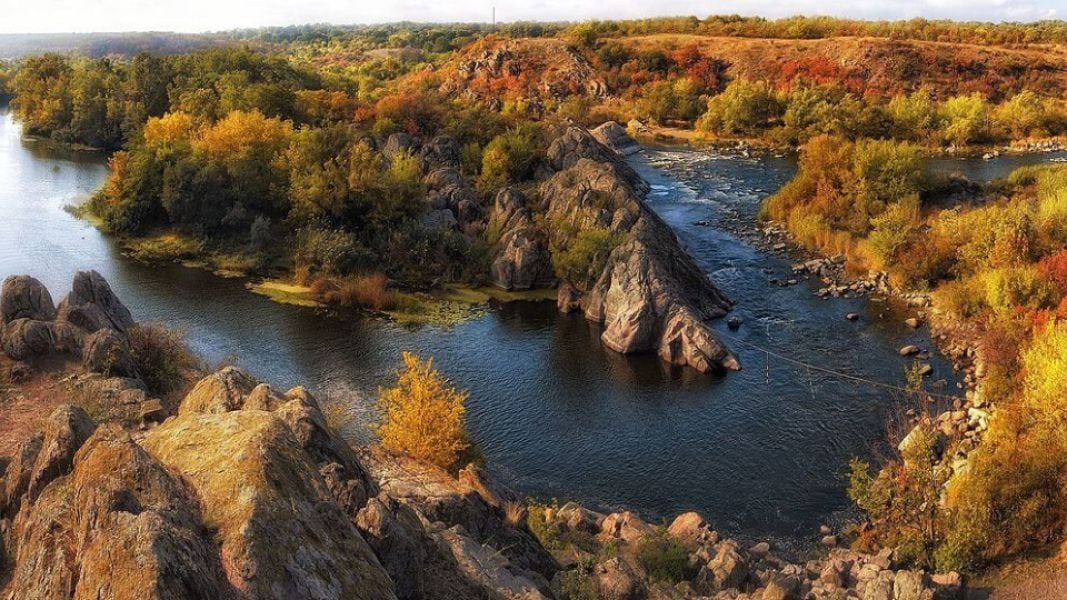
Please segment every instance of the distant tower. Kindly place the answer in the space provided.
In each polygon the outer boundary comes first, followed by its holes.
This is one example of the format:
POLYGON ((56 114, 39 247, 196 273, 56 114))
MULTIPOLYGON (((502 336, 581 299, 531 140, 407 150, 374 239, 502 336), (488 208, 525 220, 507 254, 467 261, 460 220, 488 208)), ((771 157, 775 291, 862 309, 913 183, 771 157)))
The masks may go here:
POLYGON ((492 29, 495 30, 496 17, 495 16, 495 6, 493 6, 492 9, 492 29))

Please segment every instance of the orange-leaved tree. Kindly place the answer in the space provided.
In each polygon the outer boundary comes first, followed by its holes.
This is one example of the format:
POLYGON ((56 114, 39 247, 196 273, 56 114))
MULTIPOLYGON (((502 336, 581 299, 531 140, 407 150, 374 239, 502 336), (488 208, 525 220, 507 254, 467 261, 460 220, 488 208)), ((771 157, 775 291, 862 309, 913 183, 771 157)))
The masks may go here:
POLYGON ((468 392, 456 390, 432 365, 432 359, 425 361, 406 351, 403 355, 404 369, 398 372, 396 387, 380 390, 378 402, 381 418, 375 429, 384 447, 451 470, 470 445, 464 418, 468 392))

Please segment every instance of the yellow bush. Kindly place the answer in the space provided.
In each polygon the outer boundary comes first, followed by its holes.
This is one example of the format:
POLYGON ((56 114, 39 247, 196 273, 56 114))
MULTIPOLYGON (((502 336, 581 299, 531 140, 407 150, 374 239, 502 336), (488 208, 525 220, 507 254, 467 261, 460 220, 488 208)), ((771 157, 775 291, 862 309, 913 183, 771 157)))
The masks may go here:
POLYGON ((1058 434, 1067 442, 1067 322, 1057 322, 1047 327, 1035 336, 1031 344, 1022 354, 1022 363, 1025 374, 1023 389, 1023 401, 1032 413, 1035 419, 1052 425, 1058 434))
POLYGON ((375 429, 384 447, 446 469, 452 469, 465 451, 471 446, 465 426, 465 403, 469 394, 465 391, 457 391, 432 365, 432 360, 424 361, 406 351, 403 355, 404 369, 398 373, 397 386, 380 390, 378 402, 381 418, 375 429))
POLYGON ((1057 298, 1052 285, 1040 275, 1034 266, 993 269, 983 274, 982 279, 985 286, 985 302, 995 310, 1004 310, 1019 306, 1034 309, 1053 307, 1057 298))

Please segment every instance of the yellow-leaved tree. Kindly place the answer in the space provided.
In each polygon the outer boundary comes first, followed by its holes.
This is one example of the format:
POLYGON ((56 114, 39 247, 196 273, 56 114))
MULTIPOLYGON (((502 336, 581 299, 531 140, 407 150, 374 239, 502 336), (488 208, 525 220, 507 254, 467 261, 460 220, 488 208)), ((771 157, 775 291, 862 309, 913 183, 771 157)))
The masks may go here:
POLYGON ((406 351, 403 355, 404 369, 398 372, 396 387, 380 390, 378 402, 381 418, 375 429, 384 447, 447 469, 453 469, 460 457, 470 446, 464 418, 468 392, 456 390, 432 365, 432 359, 425 361, 406 351))

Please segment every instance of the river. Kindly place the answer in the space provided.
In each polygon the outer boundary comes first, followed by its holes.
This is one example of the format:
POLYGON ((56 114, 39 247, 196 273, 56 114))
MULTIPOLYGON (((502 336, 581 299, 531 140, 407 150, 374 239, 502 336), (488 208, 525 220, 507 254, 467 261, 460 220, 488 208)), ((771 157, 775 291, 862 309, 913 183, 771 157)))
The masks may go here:
MULTIPOLYGON (((359 423, 371 417, 376 389, 391 380, 403 350, 427 357, 460 386, 470 389, 469 428, 484 452, 490 471, 519 491, 541 498, 577 499, 603 509, 629 508, 653 520, 696 509, 724 531, 782 539, 812 539, 819 525, 848 506, 843 478, 850 456, 868 456, 885 436, 885 424, 901 401, 889 392, 778 361, 747 345, 733 343, 745 370, 721 378, 672 367, 651 356, 623 357, 600 347, 598 327, 577 316, 559 316, 553 303, 519 303, 494 307, 485 316, 448 328, 345 319, 319 311, 279 304, 245 291, 243 283, 175 265, 145 265, 122 257, 114 242, 64 209, 85 200, 102 182, 108 170, 101 156, 57 154, 22 139, 16 121, 0 108, 0 275, 29 273, 44 281, 58 302, 78 269, 101 271, 138 320, 163 322, 184 329, 190 345, 210 363, 232 361, 281 388, 305 383, 325 401, 349 409, 359 423)), ((754 218, 760 200, 790 178, 796 167, 791 158, 744 158, 685 151, 648 151, 630 160, 654 186, 649 202, 676 230, 702 268, 737 304, 735 313, 745 320, 739 331, 729 332, 723 319, 713 324, 722 334, 814 364, 884 383, 901 384, 907 361, 896 354, 901 345, 931 346, 925 330, 910 331, 884 305, 857 299, 827 301, 814 297, 817 281, 781 288, 768 281, 789 273, 788 259, 760 251, 715 225, 754 218), (856 323, 843 319, 848 311, 862 314, 856 323)), ((935 356, 931 380, 946 379, 953 391, 951 367, 935 356)))

